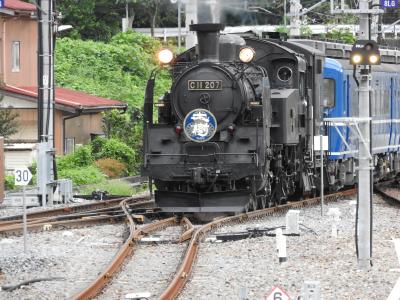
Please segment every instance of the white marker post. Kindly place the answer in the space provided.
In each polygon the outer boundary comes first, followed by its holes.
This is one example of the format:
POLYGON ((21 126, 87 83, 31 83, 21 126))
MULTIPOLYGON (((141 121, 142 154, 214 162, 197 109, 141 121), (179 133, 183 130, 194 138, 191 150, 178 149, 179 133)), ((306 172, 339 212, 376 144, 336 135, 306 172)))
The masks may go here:
POLYGON ((322 133, 322 124, 320 129, 321 133, 319 136, 314 136, 314 151, 320 151, 320 181, 321 183, 320 188, 321 208, 321 215, 322 217, 324 213, 323 209, 324 205, 324 182, 323 165, 324 151, 328 151, 328 136, 323 136, 322 133))
POLYGON ((284 236, 281 228, 277 228, 275 232, 276 232, 276 246, 277 246, 279 262, 281 263, 286 261, 287 260, 286 241, 286 236, 284 236))
POLYGON ((14 173, 15 179, 15 185, 18 186, 23 186, 23 224, 24 246, 24 252, 26 255, 27 251, 27 225, 26 204, 26 185, 28 185, 32 178, 32 175, 29 169, 25 167, 21 168, 19 168, 15 169, 14 173))
POLYGON ((338 236, 338 225, 339 227, 341 213, 339 208, 330 208, 328 211, 327 215, 332 217, 332 226, 331 235, 333 238, 337 238, 338 236))

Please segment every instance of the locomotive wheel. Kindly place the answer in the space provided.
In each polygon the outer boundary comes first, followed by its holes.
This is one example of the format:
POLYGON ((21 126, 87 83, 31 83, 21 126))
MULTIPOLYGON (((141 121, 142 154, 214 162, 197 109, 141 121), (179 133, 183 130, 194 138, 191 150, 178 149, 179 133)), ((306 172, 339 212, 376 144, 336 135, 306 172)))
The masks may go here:
POLYGON ((257 203, 256 198, 252 195, 251 194, 249 201, 245 207, 245 212, 249 212, 257 210, 257 203))
POLYGON ((267 200, 265 195, 262 195, 258 197, 259 201, 258 200, 259 204, 259 208, 261 209, 265 209, 267 206, 267 200))

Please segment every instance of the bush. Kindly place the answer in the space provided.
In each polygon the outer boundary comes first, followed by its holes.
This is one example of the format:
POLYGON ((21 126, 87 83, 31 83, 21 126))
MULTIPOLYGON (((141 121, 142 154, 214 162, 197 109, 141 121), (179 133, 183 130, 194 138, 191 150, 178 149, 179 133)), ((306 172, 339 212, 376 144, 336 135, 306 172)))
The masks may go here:
POLYGON ((61 179, 71 179, 75 185, 84 185, 91 184, 100 183, 104 181, 106 177, 97 167, 93 166, 85 166, 85 167, 65 169, 62 169, 58 171, 58 177, 61 179))
POLYGON ((92 150, 90 145, 86 145, 84 146, 78 147, 73 153, 57 158, 57 166, 60 171, 65 169, 78 168, 82 167, 89 166, 93 163, 94 160, 92 154, 92 150))
POLYGON ((5 189, 8 190, 14 190, 15 188, 15 177, 12 175, 7 175, 5 176, 5 180, 4 185, 5 183, 5 189))
POLYGON ((110 158, 103 158, 105 159, 100 159, 96 161, 95 160, 95 165, 106 175, 110 178, 122 177, 123 176, 127 174, 127 169, 125 165, 117 160, 110 158))
POLYGON ((107 139, 102 138, 98 138, 92 142, 93 148, 93 155, 96 160, 105 158, 109 158, 117 160, 122 163, 126 165, 129 171, 133 171, 135 164, 135 151, 125 143, 117 139, 113 138, 107 139))

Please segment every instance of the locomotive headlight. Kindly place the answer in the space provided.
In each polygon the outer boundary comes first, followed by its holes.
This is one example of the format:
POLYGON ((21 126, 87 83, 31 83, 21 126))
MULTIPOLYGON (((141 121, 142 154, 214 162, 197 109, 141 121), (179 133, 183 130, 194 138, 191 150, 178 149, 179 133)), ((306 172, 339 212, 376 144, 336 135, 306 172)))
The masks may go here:
POLYGON ((245 47, 241 49, 239 53, 239 59, 244 63, 249 63, 254 60, 255 56, 255 52, 253 48, 249 47, 245 47))
POLYGON ((173 52, 169 49, 163 49, 158 52, 158 59, 161 64, 167 64, 171 63, 174 57, 173 52))

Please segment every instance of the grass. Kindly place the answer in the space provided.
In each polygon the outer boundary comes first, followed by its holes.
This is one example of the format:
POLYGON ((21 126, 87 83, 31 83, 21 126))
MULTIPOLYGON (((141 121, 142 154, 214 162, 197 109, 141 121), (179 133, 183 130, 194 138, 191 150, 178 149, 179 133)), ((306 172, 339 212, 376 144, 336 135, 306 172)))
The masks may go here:
POLYGON ((87 195, 92 193, 92 191, 99 190, 108 192, 108 194, 113 195, 130 196, 139 192, 144 189, 141 187, 133 187, 128 183, 124 181, 120 180, 110 180, 112 181, 108 181, 101 183, 96 184, 81 186, 83 187, 77 187, 79 194, 83 194, 87 195))

